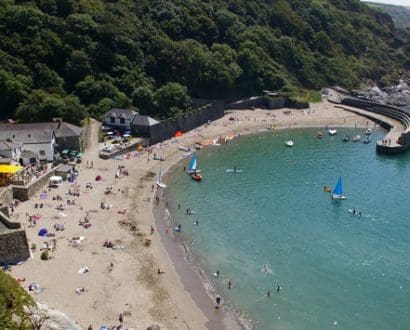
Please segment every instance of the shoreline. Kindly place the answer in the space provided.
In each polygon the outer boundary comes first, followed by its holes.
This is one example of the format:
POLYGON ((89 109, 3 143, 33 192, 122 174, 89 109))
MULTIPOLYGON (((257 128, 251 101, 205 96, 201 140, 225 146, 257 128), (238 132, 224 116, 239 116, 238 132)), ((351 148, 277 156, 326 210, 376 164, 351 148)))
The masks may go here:
MULTIPOLYGON (((163 218, 166 200, 162 200, 163 212, 154 209, 156 172, 161 168, 166 179, 178 167, 182 158, 178 146, 191 146, 197 141, 211 140, 228 135, 234 136, 265 131, 274 124, 276 129, 315 127, 322 129, 327 125, 337 127, 366 127, 369 123, 368 119, 337 108, 325 100, 307 110, 282 109, 274 110, 230 110, 223 118, 186 133, 181 137, 171 139, 149 148, 166 159, 162 162, 153 160, 150 153, 145 152, 120 161, 98 159, 98 143, 89 145, 77 182, 80 186, 82 197, 76 198, 65 195, 68 184, 48 194, 60 194, 65 198, 75 199, 77 205, 66 207, 65 216, 55 210, 56 202, 44 200, 45 207, 38 211, 43 216, 36 228, 26 228, 29 244, 36 243, 40 248, 46 239, 36 235, 40 227, 51 228, 55 222, 65 223, 65 231, 55 233, 59 248, 52 252, 53 259, 41 262, 38 248, 32 257, 21 265, 12 267, 12 276, 28 279, 22 284, 26 289, 31 282, 37 282, 44 290, 40 292, 31 292, 35 300, 62 311, 85 328, 90 324, 98 328, 103 324, 116 324, 119 313, 123 313, 125 326, 140 329, 156 324, 165 329, 237 329, 242 328, 224 307, 215 314, 214 305, 207 293, 202 279, 193 265, 185 260, 186 256, 178 243, 166 236, 163 218), (119 165, 125 165, 129 170, 129 176, 113 179, 119 165), (77 248, 68 244, 69 237, 85 236, 84 243, 77 248), (84 229, 76 222, 88 214, 92 225, 89 229, 84 229), (102 247, 102 243, 108 239, 116 243, 119 249, 109 249, 102 247), (78 268, 88 265, 91 271, 87 274, 78 274, 78 268), (109 210, 100 210, 101 201, 113 205, 109 210), (79 295, 75 292, 76 287, 86 287, 86 293, 79 295), (113 186, 113 193, 105 196, 106 186, 113 186), (94 187, 90 190, 84 189, 87 182, 92 182, 94 187), (94 178, 101 174, 104 180, 95 183, 94 178), (147 248, 143 243, 147 237, 152 244, 147 248), (84 166, 86 162, 94 161, 95 167, 84 166), (165 272, 157 276, 157 267, 165 272), (154 233, 150 233, 151 224, 155 229, 154 233)), ((24 213, 33 211, 33 203, 41 201, 38 193, 33 199, 19 206, 11 220, 15 221, 19 217, 24 226, 24 213)), ((92 133, 98 135, 98 126, 92 133)))
MULTIPOLYGON (((167 206, 168 195, 165 192, 165 197, 160 200, 160 207, 156 207, 152 203, 152 208, 155 224, 160 231, 161 242, 164 246, 181 279, 184 289, 188 291, 192 299, 209 320, 205 325, 207 329, 217 330, 222 329, 252 329, 252 320, 239 318, 239 311, 224 307, 216 313, 213 307, 214 303, 211 296, 216 294, 212 289, 204 287, 207 285, 213 287, 212 280, 204 277, 200 265, 193 263, 191 258, 193 257, 185 240, 174 235, 165 234, 169 229, 173 234, 173 222, 167 206)), ((368 126, 369 120, 361 116, 348 113, 343 119, 343 123, 340 122, 333 127, 342 127, 363 128, 368 126), (345 119, 353 119, 354 123, 350 120, 345 119)), ((276 126, 276 130, 296 129, 307 128, 321 128, 326 120, 331 121, 329 118, 322 118, 319 127, 317 123, 305 122, 301 126, 295 125, 292 128, 292 123, 280 123, 283 125, 276 126)), ((268 133, 268 124, 263 125, 259 125, 251 130, 248 126, 236 132, 234 138, 241 135, 255 134, 264 132, 268 133)), ((176 170, 180 168, 184 158, 180 158, 165 171, 163 176, 166 183, 169 176, 173 174, 176 170)), ((243 111, 246 112, 250 110, 231 110, 226 113, 225 118, 231 113, 237 114, 243 111)), ((203 148, 210 148, 218 146, 208 145, 203 148)), ((225 130, 220 136, 228 133, 225 130)), ((265 110, 268 112, 276 110, 265 110)), ((215 136, 211 140, 219 137, 215 136)), ((189 146, 193 148, 193 144, 189 146)))

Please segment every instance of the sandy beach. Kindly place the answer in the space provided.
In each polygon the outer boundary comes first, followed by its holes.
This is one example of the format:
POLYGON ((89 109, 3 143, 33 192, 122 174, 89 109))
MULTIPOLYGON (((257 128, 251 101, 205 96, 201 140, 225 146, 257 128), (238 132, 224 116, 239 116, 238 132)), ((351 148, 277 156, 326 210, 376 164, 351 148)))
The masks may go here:
POLYGON ((182 168, 180 146, 193 146, 195 142, 207 142, 223 137, 276 129, 310 127, 319 127, 323 133, 325 125, 337 127, 359 127, 374 126, 368 119, 336 107, 326 100, 305 110, 284 109, 276 110, 245 110, 229 111, 223 118, 152 147, 152 152, 131 152, 122 160, 103 160, 98 157, 98 151, 102 146, 97 143, 98 123, 92 122, 89 131, 88 145, 83 163, 79 167, 79 175, 74 183, 65 182, 59 188, 45 189, 43 196, 39 193, 29 201, 22 203, 15 209, 12 220, 21 222, 26 229, 30 247, 33 243, 37 246, 29 260, 12 268, 12 274, 27 290, 30 284, 37 283, 39 287, 30 292, 37 301, 64 312, 83 328, 120 325, 119 314, 123 315, 123 329, 144 329, 153 324, 159 325, 161 329, 232 329, 241 328, 224 309, 214 310, 214 303, 206 293, 197 270, 185 262, 186 254, 169 231, 169 223, 163 221, 166 210, 166 198, 155 184, 160 166, 166 180, 168 170, 182 168), (49 242, 50 260, 40 260, 41 249, 46 247, 45 242, 49 242), (55 237, 42 237, 37 234, 41 228, 46 228, 55 237), (38 219, 34 227, 29 224, 29 215, 38 219), (166 159, 162 162, 153 159, 153 152, 166 159), (64 230, 55 230, 55 224, 62 225, 64 230), (79 196, 69 195, 68 191, 79 192, 79 196), (124 174, 116 175, 122 165, 124 174), (96 181, 98 175, 102 180, 96 181))

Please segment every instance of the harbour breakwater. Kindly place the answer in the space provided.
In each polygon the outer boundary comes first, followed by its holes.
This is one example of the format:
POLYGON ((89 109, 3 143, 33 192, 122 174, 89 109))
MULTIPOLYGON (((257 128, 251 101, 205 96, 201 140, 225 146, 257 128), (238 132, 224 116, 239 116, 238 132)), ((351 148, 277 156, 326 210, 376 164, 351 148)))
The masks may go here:
MULTIPOLYGON (((407 110, 394 106, 376 103, 369 101, 351 97, 345 97, 341 100, 341 104, 365 110, 373 114, 385 116, 398 121, 402 124, 403 128, 389 139, 386 140, 392 140, 394 143, 385 143, 385 139, 377 141, 376 150, 378 153, 391 155, 398 154, 408 151, 410 148, 410 114, 407 110)), ((377 118, 376 121, 383 127, 389 130, 393 127, 390 124, 377 118)), ((369 115, 370 119, 374 120, 375 118, 369 115)))

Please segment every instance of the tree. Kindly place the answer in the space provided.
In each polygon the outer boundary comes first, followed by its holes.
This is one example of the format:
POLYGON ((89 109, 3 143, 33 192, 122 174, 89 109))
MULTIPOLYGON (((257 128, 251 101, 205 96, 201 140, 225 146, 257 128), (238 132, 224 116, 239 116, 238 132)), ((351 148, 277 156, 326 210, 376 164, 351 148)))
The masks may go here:
POLYGON ((156 110, 154 102, 154 92, 147 86, 139 86, 132 94, 132 100, 134 105, 139 109, 141 114, 153 116, 155 115, 155 110, 156 110))
POLYGON ((13 75, 8 72, 4 70, 0 69, 0 109, 4 109, 6 112, 11 113, 26 96, 29 92, 32 84, 32 80, 28 77, 21 75, 13 75))
POLYGON ((187 93, 187 87, 183 86, 178 83, 171 82, 164 85, 156 91, 154 98, 158 108, 158 113, 160 117, 165 118, 169 116, 171 112, 175 113, 178 109, 185 113, 191 106, 191 100, 187 93))
POLYGON ((22 122, 41 122, 48 121, 52 118, 57 117, 62 117, 65 121, 77 124, 88 115, 83 105, 81 105, 77 97, 73 96, 74 95, 63 96, 56 94, 50 94, 42 90, 35 90, 29 94, 25 100, 18 106, 16 113, 16 119, 22 122))

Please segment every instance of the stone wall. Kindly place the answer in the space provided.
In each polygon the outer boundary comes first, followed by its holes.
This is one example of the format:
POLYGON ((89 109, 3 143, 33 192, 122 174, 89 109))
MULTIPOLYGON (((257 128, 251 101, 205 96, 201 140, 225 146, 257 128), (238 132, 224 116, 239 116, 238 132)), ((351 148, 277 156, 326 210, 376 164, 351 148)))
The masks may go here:
POLYGON ((299 109, 304 109, 309 108, 309 102, 301 102, 293 101, 286 97, 278 95, 279 96, 270 96, 264 95, 266 96, 258 96, 249 98, 234 102, 226 106, 226 109, 239 110, 245 110, 255 108, 261 108, 271 110, 276 109, 280 109, 285 107, 299 109))
POLYGON ((4 264, 15 263, 28 259, 30 256, 29 248, 27 239, 26 234, 24 230, 17 230, 12 232, 0 235, 0 264, 4 264))
POLYGON ((13 199, 13 192, 11 187, 9 186, 10 187, 6 187, 1 190, 0 191, 0 207, 5 205, 7 206, 13 199))
POLYGON ((21 201, 26 201, 28 200, 35 194, 45 186, 49 183, 48 182, 49 178, 55 174, 56 169, 58 169, 61 165, 59 166, 54 168, 38 179, 32 183, 27 186, 20 186, 12 185, 13 197, 21 201))
POLYGON ((17 229, 21 228, 21 223, 19 222, 11 222, 8 217, 8 208, 5 208, 0 211, 0 222, 1 222, 9 229, 17 229))
POLYGON ((147 144, 147 140, 141 138, 138 141, 134 142, 126 147, 125 147, 121 149, 115 150, 112 152, 108 152, 102 151, 99 153, 99 157, 103 159, 109 159, 113 157, 119 156, 126 153, 133 151, 136 151, 138 146, 140 145, 144 146, 147 144))
POLYGON ((212 104, 180 115, 173 119, 168 119, 150 127, 150 145, 152 145, 161 142, 174 136, 177 131, 187 132, 206 123, 223 117, 224 113, 224 101, 217 101, 212 104))

